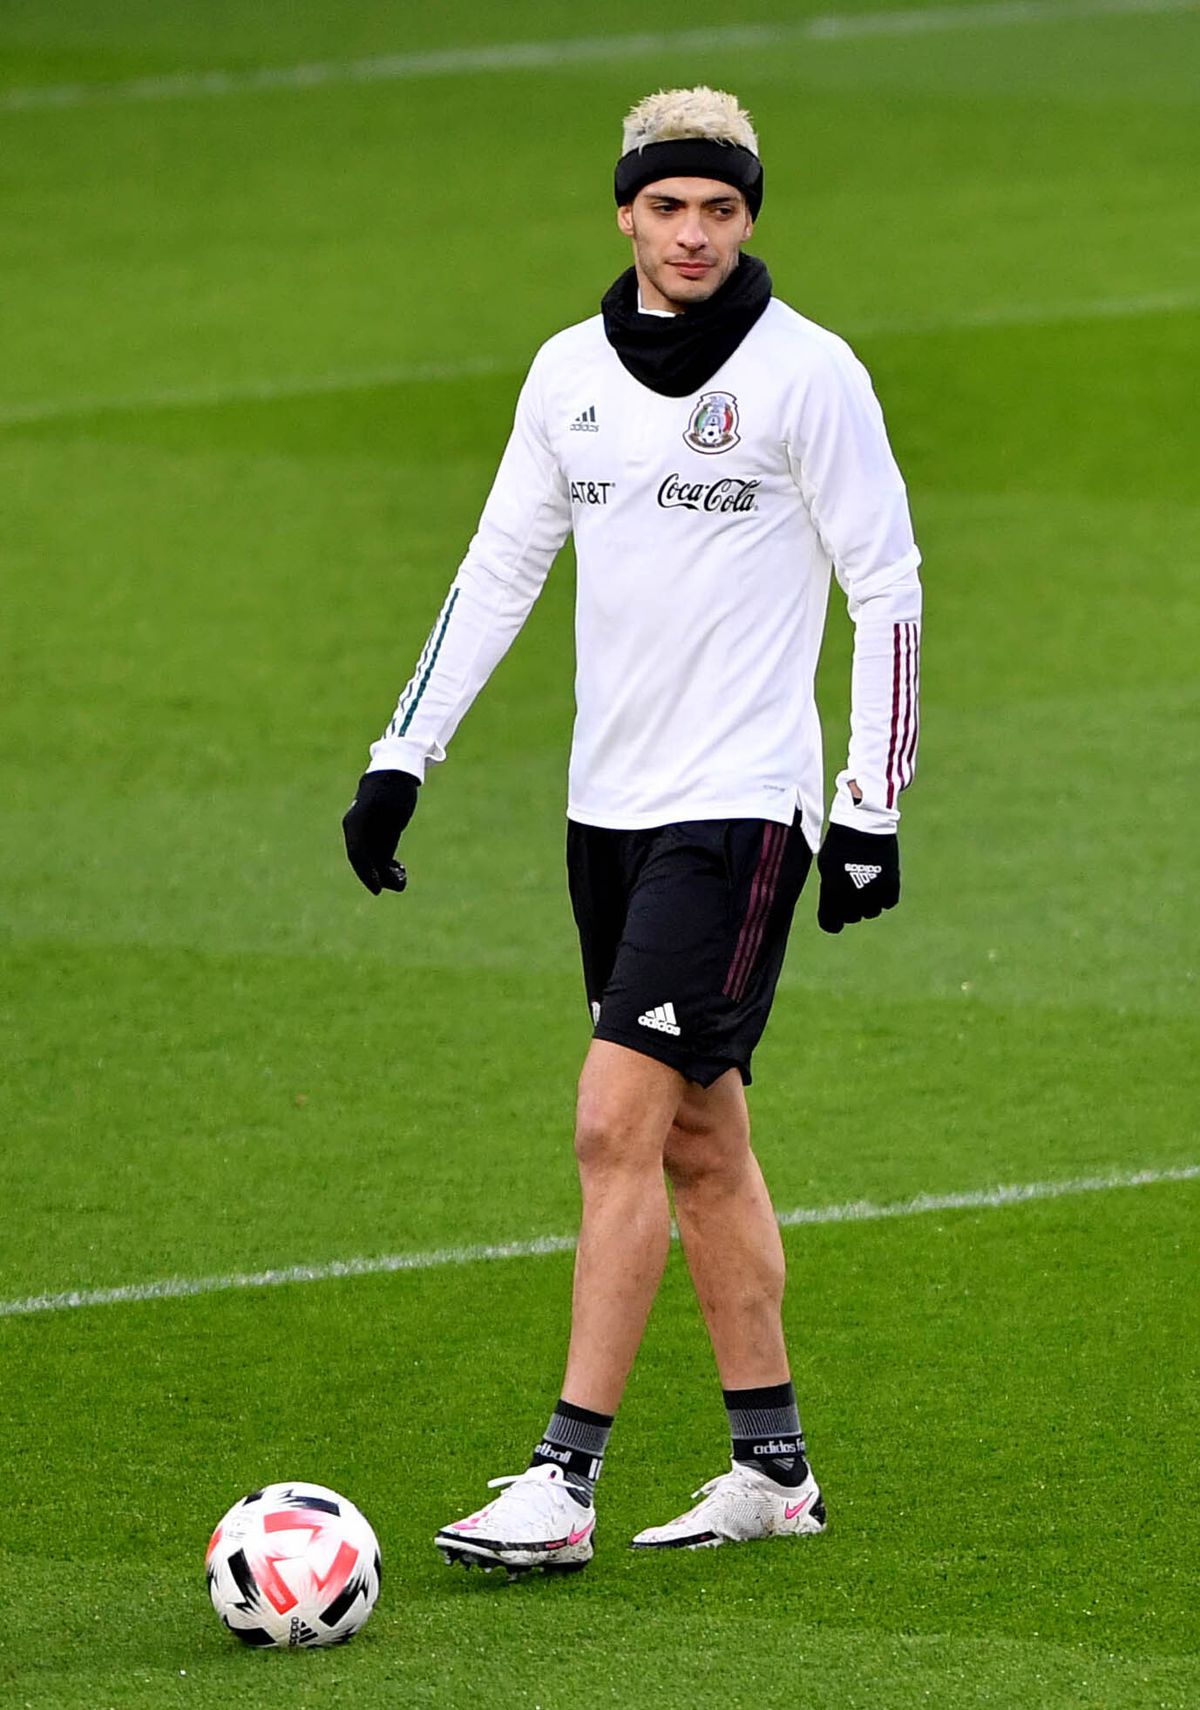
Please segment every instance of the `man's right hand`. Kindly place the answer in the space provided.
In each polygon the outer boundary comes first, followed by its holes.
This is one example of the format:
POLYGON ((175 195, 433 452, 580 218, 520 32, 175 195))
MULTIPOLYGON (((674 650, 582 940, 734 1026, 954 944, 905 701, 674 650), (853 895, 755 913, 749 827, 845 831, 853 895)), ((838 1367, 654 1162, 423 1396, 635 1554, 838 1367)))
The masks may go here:
POLYGON ((402 771, 382 770, 362 774, 355 797, 342 822, 348 858, 360 881, 376 896, 384 889, 402 892, 407 884, 406 870, 394 859, 397 845, 415 810, 420 785, 416 778, 402 771))

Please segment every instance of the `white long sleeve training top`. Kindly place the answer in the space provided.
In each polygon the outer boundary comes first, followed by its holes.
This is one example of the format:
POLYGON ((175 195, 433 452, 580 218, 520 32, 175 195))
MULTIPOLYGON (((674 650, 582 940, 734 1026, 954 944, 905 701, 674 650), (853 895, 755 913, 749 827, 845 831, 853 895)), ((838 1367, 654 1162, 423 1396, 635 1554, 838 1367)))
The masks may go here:
POLYGON ((906 493, 866 371, 843 341, 774 298, 738 348, 697 394, 665 398, 633 379, 607 341, 600 315, 560 332, 538 351, 518 400, 514 427, 474 537, 386 733, 371 748, 370 770, 399 769, 423 779, 525 620, 569 531, 574 532, 577 562, 576 709, 567 810, 573 821, 616 829, 645 828, 687 819, 750 817, 790 823, 798 805, 807 842, 818 847, 824 808, 821 735, 813 688, 832 570, 846 594, 855 628, 849 754, 838 780, 830 818, 867 831, 892 831, 916 761, 921 587, 906 493))

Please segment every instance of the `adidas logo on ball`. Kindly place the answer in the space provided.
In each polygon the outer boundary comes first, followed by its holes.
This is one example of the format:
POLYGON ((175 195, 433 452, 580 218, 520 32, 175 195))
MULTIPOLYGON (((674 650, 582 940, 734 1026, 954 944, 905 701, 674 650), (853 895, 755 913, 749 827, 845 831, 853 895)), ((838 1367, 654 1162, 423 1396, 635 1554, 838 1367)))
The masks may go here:
POLYGON ((228 1510, 214 1530, 205 1558, 206 1579, 213 1606, 222 1623, 244 1644, 253 1648, 309 1648, 340 1644, 354 1635, 368 1619, 379 1595, 381 1563, 375 1532, 355 1505, 326 1486, 296 1482, 269 1485, 251 1492, 228 1510))

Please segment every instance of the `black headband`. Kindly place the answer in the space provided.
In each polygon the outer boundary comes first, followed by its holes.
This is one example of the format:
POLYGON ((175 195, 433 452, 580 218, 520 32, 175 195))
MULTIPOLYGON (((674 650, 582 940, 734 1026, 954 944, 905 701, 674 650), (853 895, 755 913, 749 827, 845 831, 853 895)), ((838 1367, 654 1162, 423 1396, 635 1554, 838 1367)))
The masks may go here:
POLYGON ((732 185, 744 194, 752 219, 757 217, 763 198, 763 169, 759 158, 749 148, 708 138, 687 138, 652 143, 624 154, 615 166, 614 183, 616 202, 621 206, 631 203, 640 190, 659 180, 676 177, 695 177, 712 179, 732 185))

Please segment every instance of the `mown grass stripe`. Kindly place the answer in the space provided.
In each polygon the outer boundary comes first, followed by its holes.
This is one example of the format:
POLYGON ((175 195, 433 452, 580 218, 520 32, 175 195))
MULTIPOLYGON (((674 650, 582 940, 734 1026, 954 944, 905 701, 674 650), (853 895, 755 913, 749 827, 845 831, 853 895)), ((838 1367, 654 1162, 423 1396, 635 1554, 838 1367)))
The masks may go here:
MULTIPOLYGON (((142 1303, 208 1294, 410 1271, 424 1271, 490 1261, 539 1257, 573 1251, 575 1236, 549 1235, 505 1243, 455 1246, 414 1253, 354 1258, 250 1272, 191 1278, 171 1278, 107 1288, 48 1293, 0 1302, 0 1317, 13 1317, 108 1305, 142 1303)), ((937 1212, 988 1210, 1092 1193, 1200 1180, 1200 1163, 1051 1181, 1039 1181, 943 1194, 922 1194, 906 1200, 881 1203, 865 1200, 793 1209, 777 1215, 781 1227, 839 1224, 912 1217, 937 1212)))
POLYGON ((272 402, 298 397, 330 395, 393 386, 426 384, 489 376, 519 369, 522 364, 488 357, 465 358, 451 362, 387 364, 363 369, 336 370, 320 374, 254 378, 190 387, 172 387, 131 394, 92 394, 0 404, 0 425, 14 426, 111 413, 118 414, 224 406, 234 403, 272 402))
POLYGON ((1195 11, 1200 0, 992 0, 971 6, 938 6, 858 14, 831 15, 790 23, 756 24, 462 47, 240 70, 199 70, 105 83, 17 86, 0 91, 0 113, 64 110, 101 104, 123 105, 283 91, 300 92, 343 84, 415 80, 441 76, 501 74, 669 54, 751 50, 799 43, 830 42, 1093 19, 1106 16, 1146 16, 1195 11))
MULTIPOLYGON (((238 403, 270 402, 397 386, 432 384, 525 371, 531 353, 516 358, 470 357, 443 363, 394 364, 309 375, 287 375, 189 387, 169 388, 136 394, 97 394, 0 403, 0 427, 30 425, 111 413, 121 414, 197 408, 217 408, 238 403)), ((1117 297, 1003 305, 941 317, 849 322, 838 329, 851 339, 897 337, 1012 327, 1048 327, 1079 322, 1132 319, 1200 309, 1200 289, 1188 288, 1117 297)))

